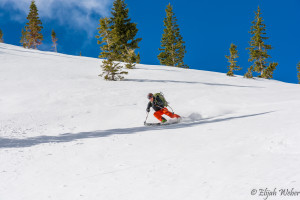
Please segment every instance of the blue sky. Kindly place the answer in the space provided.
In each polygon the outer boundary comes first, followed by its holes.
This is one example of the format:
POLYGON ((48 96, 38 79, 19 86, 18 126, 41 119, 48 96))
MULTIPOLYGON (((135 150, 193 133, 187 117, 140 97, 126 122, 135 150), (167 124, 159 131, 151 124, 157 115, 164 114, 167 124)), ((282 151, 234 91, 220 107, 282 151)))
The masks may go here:
MULTIPOLYGON (((260 5, 262 12, 262 16, 267 27, 268 43, 274 47, 268 53, 273 57, 269 60, 279 63, 274 75, 274 79, 292 83, 298 83, 296 65, 300 60, 300 0, 226 0, 200 0, 194 1, 172 0, 153 0, 149 1, 125 0, 128 6, 131 19, 138 24, 138 36, 143 38, 140 46, 141 64, 159 64, 157 57, 159 53, 160 42, 163 31, 163 23, 166 5, 170 2, 173 6, 183 38, 186 43, 187 54, 184 62, 194 69, 222 72, 227 72, 227 62, 225 55, 229 54, 230 43, 236 44, 240 55, 237 62, 243 69, 235 74, 243 75, 251 64, 248 62, 249 52, 245 48, 249 47, 250 36, 249 32, 251 24, 254 18, 254 13, 260 5)), ((38 49, 51 51, 51 30, 55 29, 58 39, 58 51, 62 53, 78 55, 81 50, 83 56, 97 57, 100 51, 96 38, 99 17, 110 16, 113 0, 36 0, 43 26, 44 42, 38 49)), ((20 45, 21 30, 24 26, 29 9, 30 0, 0 0, 0 28, 3 32, 5 43, 20 45)))

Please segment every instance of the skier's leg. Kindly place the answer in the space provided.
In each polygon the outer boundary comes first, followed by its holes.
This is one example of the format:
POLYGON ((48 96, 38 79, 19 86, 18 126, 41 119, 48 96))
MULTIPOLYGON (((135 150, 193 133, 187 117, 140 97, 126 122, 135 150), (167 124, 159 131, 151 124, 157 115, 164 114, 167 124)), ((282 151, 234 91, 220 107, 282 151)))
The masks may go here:
POLYGON ((171 118, 180 118, 180 116, 176 114, 171 113, 167 108, 163 108, 162 111, 163 109, 163 114, 165 114, 171 118))
POLYGON ((155 112, 154 115, 159 121, 162 121, 162 116, 164 113, 163 114, 163 109, 160 110, 155 112))

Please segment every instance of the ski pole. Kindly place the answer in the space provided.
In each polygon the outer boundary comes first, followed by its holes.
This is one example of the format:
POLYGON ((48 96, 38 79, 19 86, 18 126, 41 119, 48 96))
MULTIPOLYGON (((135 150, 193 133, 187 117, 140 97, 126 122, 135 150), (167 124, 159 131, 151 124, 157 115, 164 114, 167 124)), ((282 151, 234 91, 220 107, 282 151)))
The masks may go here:
POLYGON ((149 112, 147 112, 147 114, 146 118, 144 122, 145 125, 149 114, 149 112))
POLYGON ((168 105, 168 107, 170 107, 172 111, 173 115, 174 113, 174 112, 171 106, 168 105))

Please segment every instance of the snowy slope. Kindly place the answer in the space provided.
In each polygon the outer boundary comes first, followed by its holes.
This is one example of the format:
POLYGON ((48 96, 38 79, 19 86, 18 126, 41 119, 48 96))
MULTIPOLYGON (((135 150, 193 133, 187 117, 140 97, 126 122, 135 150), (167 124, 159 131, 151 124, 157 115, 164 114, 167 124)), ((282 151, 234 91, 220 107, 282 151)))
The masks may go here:
MULTIPOLYGON (((240 77, 228 78, 226 74, 196 70, 190 70, 161 66, 137 65, 137 69, 130 71, 124 82, 108 82, 99 77, 101 60, 97 59, 30 50, 6 44, 0 44, 0 176, 0 200, 40 200, 44 199, 67 200, 85 199, 90 200, 185 200, 204 199, 213 200, 226 199, 237 200, 266 198, 257 194, 251 195, 253 189, 294 189, 300 192, 300 122, 300 86, 272 80, 250 80, 240 77), (164 127, 144 127, 143 123, 146 117, 147 93, 160 91, 164 93, 176 113, 184 117, 183 123, 164 127)), ((156 120, 151 113, 147 121, 152 122, 156 120)), ((271 199, 282 199, 279 193, 271 199)), ((295 199, 300 198, 300 196, 288 198, 295 199)))

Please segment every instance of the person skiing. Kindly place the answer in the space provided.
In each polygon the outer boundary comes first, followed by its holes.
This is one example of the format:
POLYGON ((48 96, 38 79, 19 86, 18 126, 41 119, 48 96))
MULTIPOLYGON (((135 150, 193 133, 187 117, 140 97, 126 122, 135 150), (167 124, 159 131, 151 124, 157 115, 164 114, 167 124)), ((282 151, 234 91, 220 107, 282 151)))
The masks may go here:
POLYGON ((161 116, 165 114, 171 118, 181 118, 180 116, 171 112, 165 107, 164 102, 163 100, 158 97, 160 96, 155 96, 151 93, 150 92, 147 96, 147 97, 149 100, 149 102, 146 110, 149 114, 150 110, 150 107, 152 107, 155 111, 154 115, 157 119, 163 123, 167 122, 167 120, 163 117, 161 116))

